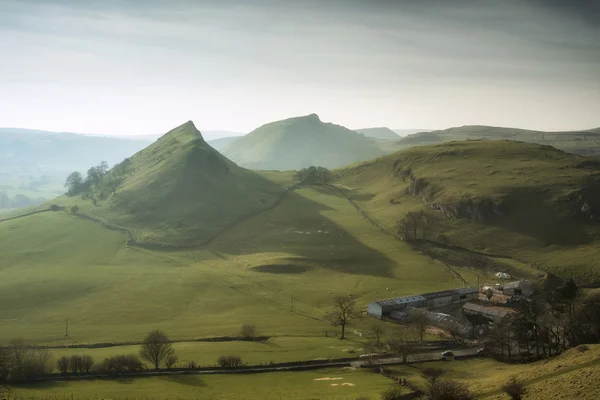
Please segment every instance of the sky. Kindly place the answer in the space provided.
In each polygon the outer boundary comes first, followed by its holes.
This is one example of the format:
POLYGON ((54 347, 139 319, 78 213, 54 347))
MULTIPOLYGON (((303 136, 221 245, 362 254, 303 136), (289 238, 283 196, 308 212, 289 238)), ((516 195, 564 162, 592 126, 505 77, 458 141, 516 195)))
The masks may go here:
POLYGON ((453 126, 480 124, 547 130, 587 129, 600 127, 600 2, 593 0, 293 0, 143 0, 0 0, 0 126, 113 135, 149 135, 163 133, 191 119, 199 129, 248 132, 270 121, 317 112, 321 120, 355 128, 373 127, 442 129, 453 126))

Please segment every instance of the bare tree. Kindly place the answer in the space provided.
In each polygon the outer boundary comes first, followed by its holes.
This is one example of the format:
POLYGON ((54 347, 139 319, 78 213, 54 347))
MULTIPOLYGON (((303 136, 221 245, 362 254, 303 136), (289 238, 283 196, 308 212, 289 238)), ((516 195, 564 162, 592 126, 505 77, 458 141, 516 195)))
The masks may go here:
POLYGON ((174 367, 178 360, 178 358, 177 356, 173 354, 166 358, 165 363, 165 367, 168 369, 170 369, 174 367))
POLYGON ((458 341, 460 336, 460 330, 461 332, 460 326, 458 323, 453 321, 448 324, 447 327, 448 332, 452 338, 456 341, 458 341))
POLYGON ((513 400, 521 400, 527 391, 522 383, 518 381, 514 376, 507 382, 502 386, 501 390, 509 396, 513 400))
POLYGON ((9 349, 12 364, 10 374, 11 380, 20 381, 27 381, 49 372, 53 369, 51 365, 52 355, 45 349, 37 349, 27 345, 23 339, 16 339, 11 342, 9 349))
POLYGON ((69 367, 72 373, 76 373, 83 372, 82 359, 82 357, 78 355, 72 355, 69 360, 69 367))
POLYGON ((415 331, 409 327, 402 327, 391 332, 390 332, 386 338, 386 347, 395 355, 401 358, 402 362, 406 363, 409 355, 413 353, 417 344, 415 331))
POLYGON ((243 324, 241 328, 240 333, 243 339, 248 340, 253 340, 258 336, 257 332, 257 328, 256 325, 252 324, 243 324))
POLYGON ((66 356, 61 356, 57 361, 57 367, 60 373, 65 374, 69 371, 69 358, 66 356))
POLYGON ((428 383, 430 388, 436 384, 436 383, 446 372, 445 370, 437 368, 427 367, 429 368, 425 368, 421 371, 421 375, 428 383))
POLYGON ((167 335, 162 330, 156 330, 149 333, 144 340, 140 352, 140 357, 153 365, 155 369, 159 369, 160 365, 170 356, 174 355, 174 351, 167 335))
POLYGON ((12 369, 13 365, 13 358, 10 349, 0 346, 0 386, 7 381, 12 369))
POLYGON ((468 389, 466 385, 455 381, 445 380, 438 380, 435 384, 431 386, 429 393, 429 400, 475 400, 475 395, 468 389))
POLYGON ((368 330, 371 335, 372 335, 374 339, 373 343, 376 347, 381 345, 381 340, 385 333, 385 329, 384 324, 382 321, 375 321, 369 325, 369 329, 368 330))
POLYGON ((86 356, 81 356, 81 366, 82 372, 89 373, 94 365, 94 361, 92 357, 88 355, 84 355, 86 356))
POLYGON ((347 325, 358 317, 359 315, 356 309, 356 304, 354 300, 348 297, 339 297, 335 299, 332 311, 326 315, 326 319, 333 327, 341 327, 341 333, 340 340, 345 339, 345 330, 347 325))
POLYGON ((411 322, 421 341, 423 341, 423 337, 428 324, 428 320, 426 311, 421 309, 413 308, 411 312, 411 322))

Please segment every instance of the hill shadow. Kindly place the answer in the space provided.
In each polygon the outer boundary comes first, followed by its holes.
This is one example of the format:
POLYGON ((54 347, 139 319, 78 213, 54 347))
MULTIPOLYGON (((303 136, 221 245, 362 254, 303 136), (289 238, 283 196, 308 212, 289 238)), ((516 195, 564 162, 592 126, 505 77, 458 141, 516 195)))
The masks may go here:
MULTIPOLYGON (((380 252, 362 243, 348 231, 324 215, 328 212, 336 212, 332 208, 291 191, 277 207, 248 219, 238 224, 232 229, 222 233, 212 241, 208 247, 214 251, 237 256, 260 253, 290 253, 302 258, 302 271, 293 267, 288 273, 306 272, 309 268, 324 268, 348 274, 367 275, 383 277, 391 276, 391 270, 396 263, 380 252)), ((286 273, 283 266, 290 263, 285 257, 277 260, 276 267, 268 267, 272 273, 286 273)), ((356 213, 350 206, 345 214, 356 213)), ((335 196, 334 191, 330 192, 321 192, 335 196)), ((368 227, 368 221, 363 222, 368 227)))
POLYGON ((593 239, 584 228, 591 222, 578 213, 576 204, 568 204, 564 202, 557 204, 549 204, 546 193, 522 189, 505 189, 508 195, 503 198, 501 208, 504 215, 492 218, 488 223, 499 228, 532 237, 548 245, 577 246, 575 245, 589 244, 593 239))

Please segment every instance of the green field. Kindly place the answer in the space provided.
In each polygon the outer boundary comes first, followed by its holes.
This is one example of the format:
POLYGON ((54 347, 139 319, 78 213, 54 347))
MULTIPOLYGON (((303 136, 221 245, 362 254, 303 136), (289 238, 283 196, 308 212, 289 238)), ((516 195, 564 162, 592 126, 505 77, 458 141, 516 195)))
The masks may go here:
POLYGON ((60 400, 73 398, 77 399, 120 398, 139 399, 177 399, 186 398, 208 400, 242 400, 277 400, 281 399, 300 400, 316 399, 327 400, 353 400, 362 395, 372 399, 377 399, 380 393, 394 384, 391 380, 368 371, 356 370, 350 368, 299 372, 286 372, 243 375, 181 376, 107 380, 98 380, 90 382, 73 382, 67 383, 59 382, 29 387, 16 387, 11 395, 15 398, 44 399, 60 400))
MULTIPOLYGON (((440 264, 386 235, 371 225, 342 197, 334 191, 304 188, 291 193, 275 208, 243 221, 216 238, 205 248, 183 251, 150 251, 126 246, 126 236, 65 212, 49 212, 0 223, 0 236, 9 239, 0 241, 0 319, 2 323, 0 341, 5 343, 18 336, 35 343, 68 344, 69 340, 64 338, 65 319, 69 318, 69 335, 78 343, 138 341, 151 329, 162 328, 175 339, 184 339, 237 334, 242 323, 255 323, 263 334, 324 336, 324 332, 333 329, 318 319, 328 310, 334 296, 352 294, 363 308, 368 301, 402 295, 462 286, 460 282, 440 264), (293 296, 295 313, 290 311, 293 296)), ((461 273, 474 283, 476 277, 470 269, 461 273)))
MULTIPOLYGON (((192 362, 199 366, 209 367, 217 365, 217 359, 224 355, 239 355, 247 365, 256 365, 297 361, 324 360, 355 357, 365 348, 359 337, 351 337, 352 340, 344 341, 331 337, 320 336, 314 337, 287 337, 283 336, 269 339, 265 341, 197 342, 190 342, 174 343, 173 347, 179 359, 177 366, 186 367, 192 362)), ((139 354, 140 345, 125 345, 111 347, 87 349, 71 348, 65 348, 49 349, 56 360, 61 356, 82 355, 89 355, 93 357, 95 362, 99 364, 105 358, 122 354, 139 354)))

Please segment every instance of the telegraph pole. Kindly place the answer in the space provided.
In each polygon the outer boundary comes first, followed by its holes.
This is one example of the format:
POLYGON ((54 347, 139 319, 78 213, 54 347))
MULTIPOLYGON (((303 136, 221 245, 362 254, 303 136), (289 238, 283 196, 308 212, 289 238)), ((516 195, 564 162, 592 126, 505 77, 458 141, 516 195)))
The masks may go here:
POLYGON ((68 319, 67 317, 65 324, 65 337, 69 337, 68 332, 68 319))

